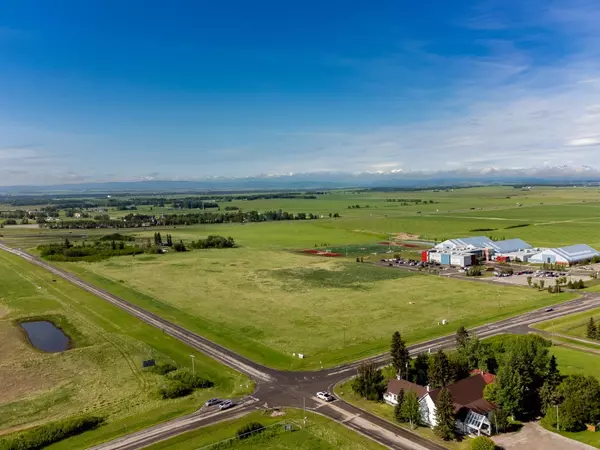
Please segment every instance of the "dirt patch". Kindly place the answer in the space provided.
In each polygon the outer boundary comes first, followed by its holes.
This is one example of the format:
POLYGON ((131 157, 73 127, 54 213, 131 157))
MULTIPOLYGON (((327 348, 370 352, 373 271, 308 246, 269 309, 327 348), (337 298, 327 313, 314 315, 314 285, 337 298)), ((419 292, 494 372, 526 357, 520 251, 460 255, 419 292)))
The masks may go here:
POLYGON ((415 240, 419 239, 420 235, 403 232, 399 233, 395 233, 393 236, 393 240, 415 240))
POLYGON ((513 433, 503 434, 493 438, 496 443, 502 447, 513 450, 557 450, 570 449, 577 450, 594 449, 594 447, 569 439, 545 429, 537 423, 526 423, 519 432, 513 433))
POLYGON ((8 308, 1 306, 0 307, 0 318, 2 318, 8 315, 10 311, 9 310, 8 308))

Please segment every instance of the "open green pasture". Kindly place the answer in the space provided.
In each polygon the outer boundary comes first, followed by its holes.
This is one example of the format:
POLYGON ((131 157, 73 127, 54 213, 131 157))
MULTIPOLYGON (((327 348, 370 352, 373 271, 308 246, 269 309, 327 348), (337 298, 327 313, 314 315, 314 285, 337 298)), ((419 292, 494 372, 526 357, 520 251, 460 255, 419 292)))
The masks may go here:
POLYGON ((586 327, 590 317, 593 317, 596 322, 600 321, 600 308, 559 318, 536 324, 532 327, 545 331, 567 335, 580 338, 586 338, 586 327))
POLYGON ((345 427, 315 413, 288 409, 283 411, 283 415, 271 415, 265 412, 255 412, 241 418, 224 422, 181 435, 148 447, 151 450, 156 450, 176 448, 180 450, 195 450, 201 448, 209 448, 213 445, 220 442, 230 442, 229 448, 237 450, 256 449, 273 450, 296 449, 314 450, 361 449, 367 450, 384 449, 379 444, 345 427), (243 440, 235 439, 237 429, 251 422, 257 422, 266 427, 266 431, 262 433, 243 440), (284 431, 284 425, 292 425, 292 431, 284 431), (305 423, 303 417, 307 418, 305 423))
POLYGON ((152 256, 115 258, 97 263, 65 263, 61 265, 93 283, 161 315, 266 365, 287 369, 314 369, 322 366, 332 366, 388 350, 390 335, 396 330, 401 331, 409 341, 413 342, 452 332, 456 325, 472 326, 562 301, 573 296, 567 293, 554 295, 525 288, 478 283, 410 272, 337 258, 324 258, 280 250, 267 250, 249 246, 234 249, 206 250, 152 256), (437 324, 445 319, 451 324, 452 330, 437 324), (306 359, 293 358, 293 353, 305 353, 306 359))
POLYGON ((65 448, 82 448, 142 427, 195 410, 208 398, 215 396, 236 396, 252 390, 252 385, 246 377, 225 367, 111 305, 61 279, 54 278, 51 274, 12 255, 0 251, 0 436, 41 424, 84 414, 100 415, 107 418, 106 425, 59 444, 65 448), (186 398, 168 401, 159 399, 156 391, 165 381, 161 376, 152 374, 142 369, 142 361, 148 359, 173 363, 181 367, 190 367, 190 354, 196 355, 196 371, 215 382, 215 388, 198 391, 186 398), (72 338, 72 349, 59 353, 45 353, 32 347, 17 322, 23 318, 53 320, 72 338))
MULTIPOLYGON (((237 200, 221 204, 222 209, 226 206, 237 206, 244 210, 282 210, 294 213, 307 212, 325 216, 319 220, 248 224, 224 224, 170 228, 169 232, 184 239, 201 234, 231 235, 245 245, 256 243, 263 248, 297 248, 327 245, 363 244, 396 236, 403 238, 413 235, 426 240, 436 240, 482 234, 498 237, 520 237, 537 246, 559 246, 583 242, 600 248, 600 234, 596 231, 600 216, 600 189, 591 187, 563 188, 533 186, 530 190, 503 186, 494 186, 437 191, 332 191, 315 199, 281 199, 237 200), (334 219, 329 217, 329 213, 339 213, 342 218, 334 219), (522 228, 508 228, 520 224, 532 224, 522 228), (422 203, 407 202, 418 198, 422 203), (348 208, 357 205, 361 208, 348 208)), ((76 239, 92 238, 102 234, 106 234, 106 230, 46 230, 35 228, 24 229, 7 226, 0 230, 1 239, 14 246, 29 248, 70 234, 76 239)), ((167 210, 143 206, 137 212, 148 214, 198 212, 198 210, 167 210)), ((128 228, 127 232, 151 235, 155 231, 162 231, 154 228, 149 231, 128 228)), ((128 214, 128 211, 110 211, 110 215, 128 214)))

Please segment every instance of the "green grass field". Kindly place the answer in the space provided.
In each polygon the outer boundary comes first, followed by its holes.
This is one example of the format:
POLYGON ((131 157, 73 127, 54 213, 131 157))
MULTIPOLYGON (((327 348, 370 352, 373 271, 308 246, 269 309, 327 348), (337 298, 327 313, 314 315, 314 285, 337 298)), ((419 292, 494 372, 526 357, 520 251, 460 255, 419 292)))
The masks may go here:
POLYGON ((56 446, 65 448, 84 447, 197 409, 205 399, 215 396, 235 396, 252 390, 252 385, 247 378, 221 365, 111 305, 60 279, 54 281, 51 274, 7 253, 0 252, 0 378, 2 385, 0 392, 0 435, 80 414, 91 414, 105 416, 108 423, 98 429, 67 440, 56 446), (152 358, 186 367, 190 364, 189 353, 196 354, 196 370, 215 382, 215 387, 204 391, 198 390, 190 396, 182 399, 165 401, 158 398, 156 391, 164 382, 162 377, 149 373, 141 368, 141 361, 152 358), (47 353, 36 350, 29 343, 16 321, 25 318, 54 318, 72 338, 74 348, 61 353, 47 353))
MULTIPOLYGON (((441 191, 383 192, 375 191, 334 191, 311 200, 299 199, 237 200, 220 206, 236 206, 244 210, 282 210, 290 212, 312 212, 326 217, 315 221, 267 224, 178 227, 183 239, 188 234, 228 233, 243 241, 259 241, 267 247, 284 247, 299 248, 324 243, 331 245, 360 244, 373 240, 386 238, 391 234, 405 233, 417 235, 422 239, 441 239, 481 234, 497 237, 520 237, 537 246, 559 246, 583 242, 600 248, 600 235, 596 230, 596 224, 600 218, 600 190, 592 187, 564 188, 534 186, 531 190, 501 186, 441 191), (433 203, 404 205, 400 202, 388 202, 387 199, 418 199, 433 203), (328 214, 338 212, 341 219, 329 219, 328 214), (522 228, 506 228, 517 224, 532 224, 522 228), (360 205, 360 209, 347 209, 352 205, 360 205), (481 228, 493 230, 482 232, 474 231, 481 228)), ((103 230, 67 230, 51 231, 35 229, 20 229, 7 226, 0 233, 6 241, 16 246, 31 247, 52 238, 52 234, 94 235, 101 234, 103 230)), ((185 213, 191 210, 175 211, 139 206, 138 213, 185 213)), ((127 211, 109 211, 110 216, 124 215, 127 211)))
POLYGON ((536 324, 533 326, 534 328, 550 332, 573 336, 579 338, 586 338, 586 327, 590 317, 593 317, 595 321, 600 321, 600 308, 576 314, 536 324))
POLYGON ((213 444, 231 439, 235 437, 237 429, 250 422, 258 422, 268 428, 264 435, 259 435, 243 440, 233 439, 227 448, 238 450, 254 449, 275 450, 294 449, 317 450, 357 449, 372 450, 385 448, 373 441, 358 434, 343 426, 321 416, 310 412, 306 413, 307 421, 304 425, 302 411, 288 409, 283 411, 284 415, 272 416, 262 412, 252 413, 242 418, 224 422, 176 437, 147 448, 151 450, 156 450, 176 448, 180 450, 195 450, 201 448, 210 448, 213 444), (285 424, 293 425, 293 431, 283 431, 285 424))
POLYGON ((469 326, 494 320, 571 298, 573 294, 552 295, 526 288, 470 282, 408 272, 333 258, 310 256, 279 250, 264 250, 249 247, 221 250, 202 250, 179 254, 116 258, 98 263, 67 263, 61 265, 98 285, 264 364, 285 369, 314 369, 322 366, 331 366, 387 350, 391 334, 399 329, 411 343, 451 332, 459 324, 469 326), (437 324, 444 319, 450 322, 452 330, 437 324), (302 360, 292 357, 293 352, 308 356, 302 360))

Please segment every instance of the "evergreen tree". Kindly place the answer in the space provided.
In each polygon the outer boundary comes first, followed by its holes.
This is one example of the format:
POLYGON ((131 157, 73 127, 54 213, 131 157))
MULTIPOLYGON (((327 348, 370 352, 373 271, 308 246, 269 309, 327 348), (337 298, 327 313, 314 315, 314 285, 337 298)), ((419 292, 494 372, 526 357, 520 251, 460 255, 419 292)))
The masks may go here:
POLYGON ((447 356, 442 350, 438 350, 433 358, 430 362, 428 374, 429 383, 433 388, 444 387, 451 381, 451 374, 450 363, 447 356))
POLYGON ((450 440, 454 438, 455 434, 455 419, 452 395, 448 389, 442 388, 439 393, 436 404, 436 420, 437 422, 434 428, 435 433, 444 440, 450 440))
POLYGON ((420 424, 421 418, 420 407, 417 395, 414 391, 410 390, 404 395, 403 402, 401 408, 401 414, 404 420, 409 422, 412 429, 420 424))
POLYGON ((384 383, 384 377, 381 370, 374 364, 361 364, 357 370, 357 377, 353 380, 352 387, 353 390, 367 400, 372 400, 376 401, 380 400, 385 389, 384 383))
POLYGON ((416 384, 423 386, 429 385, 429 378, 428 374, 429 368, 429 358, 427 354, 423 353, 419 353, 414 361, 413 375, 413 379, 416 384))
POLYGON ((540 390, 541 410, 545 414, 548 409, 560 403, 561 400, 559 395, 558 388, 562 380, 557 363, 556 358, 553 354, 548 364, 548 370, 545 381, 540 390))
POLYGON ((166 245, 170 247, 173 246, 172 237, 170 234, 167 234, 167 243, 166 245))
POLYGON ((157 245, 162 245, 162 238, 160 232, 157 233, 156 241, 157 245))
POLYGON ((111 241, 111 248, 112 250, 116 250, 116 243, 113 239, 113 241, 111 241))
POLYGON ((395 370, 399 377, 406 379, 408 379, 408 367, 410 359, 408 350, 407 350, 405 342, 402 339, 400 334, 397 330, 393 335, 392 339, 391 348, 392 364, 395 370))
POLYGON ((587 327, 586 336, 591 339, 596 339, 598 334, 598 331, 593 317, 590 317, 587 327))
POLYGON ((395 406, 394 413, 394 417, 397 422, 404 422, 404 417, 402 411, 402 407, 404 399, 404 390, 400 390, 397 397, 398 404, 395 406))
POLYGON ((463 350, 467 347, 469 340, 470 337, 468 332, 465 328, 464 326, 460 326, 457 331, 456 334, 456 346, 458 350, 463 350))

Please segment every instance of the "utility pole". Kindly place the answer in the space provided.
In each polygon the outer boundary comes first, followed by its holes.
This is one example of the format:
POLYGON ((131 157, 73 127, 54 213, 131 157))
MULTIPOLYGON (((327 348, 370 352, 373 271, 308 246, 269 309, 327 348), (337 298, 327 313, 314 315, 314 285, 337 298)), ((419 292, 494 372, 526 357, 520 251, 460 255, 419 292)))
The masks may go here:
POLYGON ((303 421, 305 428, 306 426, 306 410, 305 397, 303 397, 303 421))
POLYGON ((189 354, 191 355, 189 355, 192 360, 192 366, 193 374, 195 377, 195 355, 189 354))

